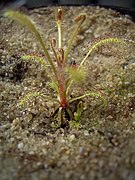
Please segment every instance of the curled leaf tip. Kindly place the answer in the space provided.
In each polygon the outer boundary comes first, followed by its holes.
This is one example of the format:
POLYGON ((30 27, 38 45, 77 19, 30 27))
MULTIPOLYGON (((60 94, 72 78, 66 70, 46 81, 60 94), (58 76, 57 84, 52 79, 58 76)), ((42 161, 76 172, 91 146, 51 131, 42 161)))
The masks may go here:
POLYGON ((81 14, 75 18, 75 22, 77 22, 81 21, 82 24, 84 22, 86 18, 86 15, 87 14, 83 13, 81 14))
POLYGON ((52 38, 51 41, 51 46, 56 47, 56 38, 52 38))
POLYGON ((57 21, 61 22, 63 17, 63 10, 60 6, 57 11, 56 17, 56 21, 57 21))

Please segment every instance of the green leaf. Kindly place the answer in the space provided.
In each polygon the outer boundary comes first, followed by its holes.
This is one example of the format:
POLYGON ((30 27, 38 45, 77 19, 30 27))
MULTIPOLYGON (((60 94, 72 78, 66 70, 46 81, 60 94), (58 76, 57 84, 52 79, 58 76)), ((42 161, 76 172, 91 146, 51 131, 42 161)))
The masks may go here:
POLYGON ((90 55, 98 46, 102 46, 103 44, 110 43, 110 42, 113 43, 124 43, 124 41, 123 40, 119 38, 114 38, 116 37, 112 38, 114 37, 110 37, 108 38, 102 39, 92 45, 92 48, 91 46, 88 52, 82 61, 79 67, 80 67, 84 64, 86 60, 90 55))
POLYGON ((48 64, 47 63, 43 57, 41 57, 34 55, 25 55, 21 57, 23 60, 33 60, 37 62, 38 62, 43 65, 46 71, 52 82, 53 83, 55 83, 54 78, 53 80, 52 74, 49 68, 47 68, 51 66, 48 64))
POLYGON ((102 101, 105 106, 106 106, 106 101, 104 97, 99 93, 92 92, 88 92, 84 94, 84 95, 73 98, 69 100, 69 104, 70 103, 77 100, 85 98, 89 96, 94 97, 99 97, 102 101))
POLYGON ((76 121, 80 121, 83 110, 83 102, 81 100, 77 105, 77 110, 74 114, 75 118, 76 121))
POLYGON ((80 83, 78 82, 83 82, 85 80, 86 74, 86 70, 85 69, 81 67, 82 68, 72 67, 73 66, 67 68, 67 72, 71 80, 73 80, 75 82, 80 83))
POLYGON ((58 80, 58 75, 57 77, 56 69, 48 52, 46 48, 46 46, 41 37, 41 36, 36 27, 30 18, 24 14, 20 12, 11 10, 7 10, 9 11, 6 11, 4 15, 13 19, 16 20, 23 25, 24 25, 30 29, 34 34, 41 45, 46 56, 48 60, 55 75, 57 80, 58 80))
POLYGON ((43 94, 39 92, 32 92, 28 93, 23 99, 22 98, 19 104, 19 106, 22 106, 26 103, 33 97, 41 97, 45 99, 45 100, 49 100, 54 102, 55 101, 57 100, 55 99, 53 99, 53 98, 43 94))

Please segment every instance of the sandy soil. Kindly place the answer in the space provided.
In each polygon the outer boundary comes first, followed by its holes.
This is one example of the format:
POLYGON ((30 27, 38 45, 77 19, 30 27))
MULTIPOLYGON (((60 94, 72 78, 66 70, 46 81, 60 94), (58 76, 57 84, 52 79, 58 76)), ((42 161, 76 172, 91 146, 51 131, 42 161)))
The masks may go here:
MULTIPOLYGON (((54 179, 93 180, 97 179, 108 180, 135 180, 135 80, 135 56, 134 52, 135 44, 135 26, 130 17, 121 15, 117 12, 96 7, 64 7, 63 34, 63 43, 65 48, 75 25, 73 20, 75 16, 82 12, 87 14, 87 19, 74 42, 68 58, 69 63, 74 60, 79 63, 88 51, 90 45, 99 37, 119 37, 125 39, 125 43, 119 45, 114 43, 103 46, 95 50, 86 62, 85 67, 87 74, 86 81, 79 86, 75 86, 72 92, 73 96, 80 95, 88 91, 98 92, 102 93, 107 102, 107 106, 103 105, 102 101, 98 98, 91 97, 84 100, 84 111, 81 117, 78 128, 71 127, 68 129, 55 129, 51 127, 49 115, 53 112, 56 107, 55 103, 51 102, 47 102, 40 98, 33 98, 22 108, 18 107, 19 101, 29 92, 40 91, 47 95, 57 96, 50 87, 49 84, 49 79, 43 67, 38 63, 30 61, 25 61, 21 59, 21 55, 34 53, 39 54, 43 54, 42 49, 31 32, 26 28, 16 22, 4 17, 0 18, 0 111, 0 174, 1 180, 15 179, 24 180, 54 179)), ((57 37, 57 29, 55 21, 55 13, 56 7, 28 10, 22 10, 31 17, 36 24, 51 54, 49 41, 51 37, 57 37)))

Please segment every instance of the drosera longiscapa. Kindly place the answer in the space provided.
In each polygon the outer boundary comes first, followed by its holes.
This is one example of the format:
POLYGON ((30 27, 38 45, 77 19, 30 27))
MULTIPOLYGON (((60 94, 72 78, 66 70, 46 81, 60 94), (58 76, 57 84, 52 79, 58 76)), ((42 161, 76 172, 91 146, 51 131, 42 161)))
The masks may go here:
POLYGON ((35 55, 25 55, 20 58, 27 60, 35 60, 43 65, 49 77, 51 82, 51 86, 56 93, 57 91, 57 98, 49 97, 39 92, 31 92, 21 99, 19 105, 22 106, 27 102, 28 102, 30 98, 39 96, 43 98, 44 101, 55 101, 58 105, 52 117, 58 121, 56 127, 60 127, 64 128, 69 126, 69 121, 75 122, 80 120, 83 109, 82 103, 80 103, 81 100, 89 96, 98 97, 102 100, 104 104, 106 104, 106 100, 100 92, 94 92, 90 91, 86 92, 82 95, 72 98, 71 95, 71 90, 74 84, 81 80, 85 80, 85 76, 86 74, 84 65, 86 61, 93 51, 98 47, 108 43, 125 43, 123 39, 115 37, 107 37, 100 39, 96 42, 90 47, 88 47, 88 51, 83 59, 80 64, 76 63, 69 63, 68 56, 72 45, 74 40, 80 29, 83 25, 86 19, 87 15, 83 13, 79 15, 75 18, 75 28, 67 45, 67 49, 63 48, 62 35, 62 22, 64 13, 62 8, 60 6, 57 10, 55 18, 58 31, 58 42, 55 37, 51 39, 50 44, 52 51, 54 55, 54 60, 50 55, 46 47, 46 45, 41 36, 36 26, 28 16, 20 12, 12 10, 7 10, 4 15, 13 19, 17 21, 31 30, 37 39, 41 46, 43 50, 45 57, 39 57, 35 55), (72 103, 76 101, 78 102, 75 113, 72 109, 72 103))

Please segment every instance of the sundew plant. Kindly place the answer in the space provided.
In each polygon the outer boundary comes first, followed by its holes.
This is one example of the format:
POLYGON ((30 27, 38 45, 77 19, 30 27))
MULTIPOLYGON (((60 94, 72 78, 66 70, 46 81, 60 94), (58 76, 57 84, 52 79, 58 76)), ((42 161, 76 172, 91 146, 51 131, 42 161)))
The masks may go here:
POLYGON ((50 55, 46 47, 46 45, 41 36, 35 25, 30 18, 26 15, 20 12, 12 10, 5 11, 5 15, 15 20, 29 28, 34 34, 41 46, 43 50, 45 57, 41 57, 34 55, 24 55, 22 58, 25 60, 35 60, 43 65, 47 73, 50 78, 51 85, 56 93, 57 91, 57 98, 49 97, 39 92, 31 92, 27 94, 22 99, 19 104, 21 106, 25 104, 30 98, 34 97, 39 96, 43 97, 43 100, 48 101, 56 101, 58 104, 58 108, 57 106, 55 111, 53 117, 57 122, 57 127, 67 127, 69 124, 69 119, 71 122, 79 119, 83 110, 81 99, 90 96, 96 96, 102 99, 104 99, 100 93, 90 92, 86 92, 80 96, 72 98, 70 92, 71 94, 71 89, 75 83, 84 79, 85 73, 86 75, 84 65, 86 61, 93 51, 99 46, 103 44, 114 42, 115 43, 120 43, 124 40, 114 37, 110 37, 99 39, 99 41, 95 42, 92 46, 88 48, 88 52, 82 60, 80 64, 77 62, 69 63, 70 61, 68 58, 69 53, 74 40, 84 22, 86 18, 86 14, 81 14, 76 17, 74 22, 75 28, 67 45, 66 49, 63 48, 62 39, 62 26, 63 14, 63 10, 60 6, 57 10, 55 18, 56 18, 56 22, 58 31, 58 40, 55 38, 51 39, 50 46, 51 44, 51 49, 54 55, 54 60, 50 55), (75 100, 78 102, 76 109, 76 114, 72 109, 72 104, 75 100))

